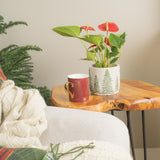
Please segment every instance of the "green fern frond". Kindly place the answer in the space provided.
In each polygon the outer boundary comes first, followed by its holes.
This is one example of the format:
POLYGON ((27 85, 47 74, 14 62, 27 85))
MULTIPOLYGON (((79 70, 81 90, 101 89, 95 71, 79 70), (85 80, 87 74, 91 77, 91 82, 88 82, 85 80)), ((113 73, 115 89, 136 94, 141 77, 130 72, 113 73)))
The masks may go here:
POLYGON ((13 44, 11 45, 10 45, 4 48, 0 51, 0 53, 1 55, 1 52, 10 51, 16 47, 18 46, 14 44, 13 44))
MULTIPOLYGON (((41 47, 29 45, 24 46, 20 46, 13 44, 14 45, 10 45, 0 50, 0 64, 3 70, 3 71, 7 78, 13 80, 17 86, 18 86, 25 89, 34 88, 38 89, 41 94, 45 100, 47 105, 51 105, 50 104, 51 91, 45 87, 36 87, 36 86, 32 84, 33 76, 32 77, 33 67, 33 62, 30 60, 32 59, 30 55, 29 56, 28 51, 42 51, 41 47)), ((0 14, 0 34, 6 34, 6 29, 7 29, 15 25, 22 24, 27 25, 27 23, 22 21, 17 21, 13 22, 11 21, 8 23, 4 23, 4 19, 0 14)))
POLYGON ((13 21, 15 22, 9 21, 8 25, 6 22, 5 25, 5 29, 7 29, 13 26, 17 25, 22 24, 27 26, 28 24, 26 22, 20 21, 13 21))
POLYGON ((14 21, 8 21, 10 22, 6 23, 5 24, 3 16, 0 15, 0 34, 6 34, 6 29, 7 29, 13 26, 17 25, 22 24, 27 26, 28 24, 26 22, 22 21, 16 21, 12 22, 14 21))
POLYGON ((0 51, 0 63, 6 76, 10 79, 10 78, 15 81, 15 83, 21 82, 32 83, 33 77, 31 76, 33 69, 33 64, 31 61, 31 56, 26 52, 30 50, 40 51, 42 49, 36 46, 29 46, 31 45, 25 46, 20 46, 22 47, 15 45, 11 45, 0 51))
POLYGON ((3 16, 0 15, 0 22, 3 22, 3 18, 4 20, 3 16))

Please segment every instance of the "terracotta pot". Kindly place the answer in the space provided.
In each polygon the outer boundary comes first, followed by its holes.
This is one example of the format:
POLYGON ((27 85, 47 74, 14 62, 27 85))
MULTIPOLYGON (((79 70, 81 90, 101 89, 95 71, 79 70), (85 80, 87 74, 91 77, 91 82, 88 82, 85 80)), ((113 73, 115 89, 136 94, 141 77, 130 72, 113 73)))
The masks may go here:
POLYGON ((118 93, 120 89, 120 67, 117 63, 114 67, 100 68, 98 68, 94 65, 89 68, 89 81, 91 94, 100 95, 112 95, 118 93))

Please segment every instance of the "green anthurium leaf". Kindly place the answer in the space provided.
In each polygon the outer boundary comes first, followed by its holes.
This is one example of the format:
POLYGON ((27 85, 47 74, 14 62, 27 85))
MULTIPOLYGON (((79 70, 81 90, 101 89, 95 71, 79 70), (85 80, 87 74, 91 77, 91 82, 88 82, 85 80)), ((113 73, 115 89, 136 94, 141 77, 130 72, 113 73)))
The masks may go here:
POLYGON ((119 51, 117 47, 111 47, 111 51, 113 51, 109 53, 109 57, 111 58, 112 57, 116 57, 119 53, 119 51))
POLYGON ((94 61, 95 63, 95 54, 93 52, 87 51, 87 58, 81 59, 82 60, 94 61))
POLYGON ((108 57, 109 57, 109 52, 108 48, 105 48, 105 56, 108 57))
POLYGON ((88 42, 92 44, 94 44, 98 46, 100 46, 103 42, 103 36, 101 35, 86 35, 83 37, 79 39, 83 39, 81 40, 88 42))
POLYGON ((120 52, 110 52, 109 55, 110 59, 112 57, 116 57, 119 53, 120 52))
POLYGON ((95 61, 95 54, 91 52, 87 51, 87 59, 93 61, 95 61))
POLYGON ((121 38, 125 40, 126 35, 125 31, 124 33, 120 35, 120 39, 121 38))
POLYGON ((113 64, 120 58, 118 57, 114 58, 110 61, 110 64, 113 64))
POLYGON ((126 41, 120 37, 116 35, 111 33, 109 37, 109 41, 110 45, 120 48, 121 48, 122 44, 126 41))
POLYGON ((119 51, 118 48, 113 46, 112 48, 111 46, 111 51, 115 53, 117 53, 118 52, 119 54, 119 51))
POLYGON ((75 38, 79 37, 79 36, 81 32, 81 28, 77 26, 59 26, 61 27, 56 27, 52 29, 54 31, 59 34, 63 36, 72 37, 77 37, 75 38))
POLYGON ((124 42, 120 45, 122 46, 125 42, 126 33, 124 31, 124 33, 120 35, 120 38, 124 39, 124 42))

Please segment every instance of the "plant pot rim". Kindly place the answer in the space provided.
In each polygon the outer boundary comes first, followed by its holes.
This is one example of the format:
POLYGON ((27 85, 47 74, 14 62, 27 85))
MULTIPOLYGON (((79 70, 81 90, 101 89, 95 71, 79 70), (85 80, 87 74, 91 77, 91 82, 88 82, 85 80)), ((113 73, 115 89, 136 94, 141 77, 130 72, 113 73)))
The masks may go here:
POLYGON ((99 69, 103 69, 110 68, 115 68, 121 66, 118 64, 116 64, 112 67, 96 67, 96 65, 94 63, 91 67, 99 69))

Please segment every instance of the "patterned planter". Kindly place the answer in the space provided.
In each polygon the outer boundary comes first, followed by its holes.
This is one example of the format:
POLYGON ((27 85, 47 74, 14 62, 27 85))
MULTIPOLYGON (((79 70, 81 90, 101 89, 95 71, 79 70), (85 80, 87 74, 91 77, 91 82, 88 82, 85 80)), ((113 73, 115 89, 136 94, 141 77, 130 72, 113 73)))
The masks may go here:
POLYGON ((117 63, 114 67, 104 68, 98 68, 94 66, 94 65, 89 68, 89 78, 90 88, 91 94, 100 95, 112 95, 118 93, 120 88, 120 67, 117 63))

